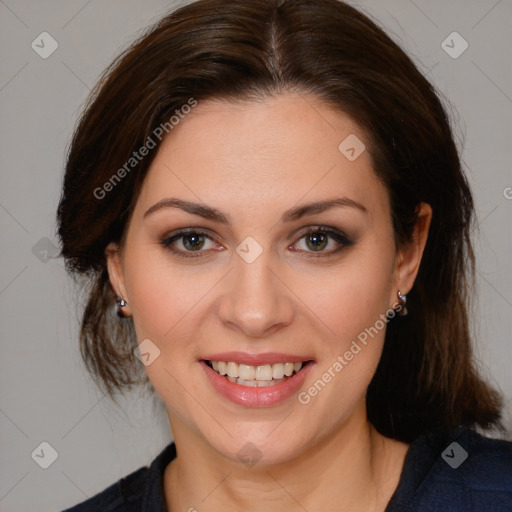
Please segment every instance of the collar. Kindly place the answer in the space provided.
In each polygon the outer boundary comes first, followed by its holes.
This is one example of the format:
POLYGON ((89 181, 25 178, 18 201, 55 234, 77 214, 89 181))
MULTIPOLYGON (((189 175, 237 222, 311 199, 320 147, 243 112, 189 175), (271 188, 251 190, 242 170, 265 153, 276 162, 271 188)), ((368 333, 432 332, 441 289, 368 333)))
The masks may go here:
POLYGON ((163 479, 165 468, 176 456, 176 448, 174 442, 170 442, 152 462, 148 470, 148 474, 143 497, 142 512, 167 512, 165 501, 163 479))

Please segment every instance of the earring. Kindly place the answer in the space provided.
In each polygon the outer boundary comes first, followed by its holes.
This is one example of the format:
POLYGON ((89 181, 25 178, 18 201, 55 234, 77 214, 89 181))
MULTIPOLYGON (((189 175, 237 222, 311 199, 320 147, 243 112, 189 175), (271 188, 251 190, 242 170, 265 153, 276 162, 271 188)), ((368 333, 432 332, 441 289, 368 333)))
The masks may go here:
POLYGON ((401 308, 398 311, 398 315, 401 316, 406 316, 408 313, 406 306, 407 299, 407 295, 402 295, 400 291, 397 292, 399 293, 397 293, 401 308))
POLYGON ((125 318, 125 316, 122 310, 127 304, 127 303, 123 298, 119 297, 117 300, 117 315, 121 318, 125 318))

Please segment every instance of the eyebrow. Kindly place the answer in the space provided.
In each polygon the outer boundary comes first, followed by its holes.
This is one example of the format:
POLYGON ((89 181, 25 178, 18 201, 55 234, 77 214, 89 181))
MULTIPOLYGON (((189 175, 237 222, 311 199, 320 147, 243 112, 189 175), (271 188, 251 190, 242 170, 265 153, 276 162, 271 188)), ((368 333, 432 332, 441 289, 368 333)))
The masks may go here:
MULTIPOLYGON (((144 213, 143 219, 155 212, 165 208, 177 208, 189 213, 227 225, 231 224, 229 216, 217 209, 204 204, 187 201, 175 198, 164 198, 152 206, 144 213)), ((368 213, 366 207, 357 201, 346 197, 341 197, 315 202, 308 203, 288 210, 281 216, 281 222, 289 222, 297 220, 305 216, 322 212, 335 207, 350 207, 358 209, 364 213, 368 213)))

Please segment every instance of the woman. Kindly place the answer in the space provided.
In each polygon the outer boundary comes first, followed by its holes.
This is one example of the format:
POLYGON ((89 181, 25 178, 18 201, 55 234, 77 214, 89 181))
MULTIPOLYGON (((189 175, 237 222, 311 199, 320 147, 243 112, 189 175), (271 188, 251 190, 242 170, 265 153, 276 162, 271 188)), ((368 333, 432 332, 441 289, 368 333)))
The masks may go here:
POLYGON ((81 343, 83 357, 99 385, 112 396, 142 381, 165 402, 174 439, 149 466, 131 474, 69 511, 319 510, 397 512, 407 510, 512 510, 512 443, 485 437, 475 430, 495 427, 503 431, 500 395, 477 374, 468 327, 468 300, 475 263, 469 234, 475 212, 445 111, 433 88, 396 44, 362 13, 339 1, 199 0, 166 16, 111 65, 95 90, 77 128, 70 148, 58 216, 62 253, 70 272, 87 276, 92 284, 82 322, 81 343))

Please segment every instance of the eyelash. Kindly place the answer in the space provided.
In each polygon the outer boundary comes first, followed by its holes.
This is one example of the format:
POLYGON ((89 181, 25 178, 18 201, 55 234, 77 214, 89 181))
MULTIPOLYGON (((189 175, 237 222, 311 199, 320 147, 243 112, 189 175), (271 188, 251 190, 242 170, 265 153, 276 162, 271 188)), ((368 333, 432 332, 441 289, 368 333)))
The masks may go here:
MULTIPOLYGON (((315 226, 299 233, 296 243, 306 236, 314 233, 317 234, 319 233, 327 235, 334 240, 342 245, 336 249, 328 251, 319 251, 316 255, 314 251, 308 251, 298 250, 297 252, 311 253, 311 258, 330 256, 345 248, 354 245, 345 233, 323 226, 315 226)), ((203 257, 202 253, 206 252, 205 250, 189 251, 178 250, 171 247, 173 242, 188 235, 195 234, 204 236, 213 241, 213 239, 206 233, 196 228, 189 228, 184 230, 181 230, 174 234, 160 239, 160 244, 165 248, 176 254, 180 257, 187 258, 192 258, 203 257)))

